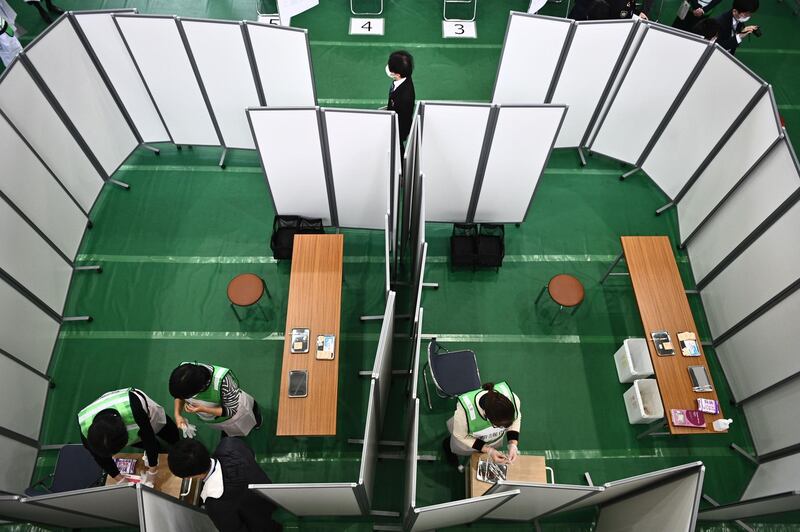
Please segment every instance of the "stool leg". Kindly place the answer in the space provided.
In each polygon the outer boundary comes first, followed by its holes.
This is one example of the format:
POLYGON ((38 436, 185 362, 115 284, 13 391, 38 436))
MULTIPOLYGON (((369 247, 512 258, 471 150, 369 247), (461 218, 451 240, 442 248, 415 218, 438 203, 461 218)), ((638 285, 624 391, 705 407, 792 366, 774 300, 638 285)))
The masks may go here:
POLYGON ((559 316, 563 309, 563 305, 559 305, 559 309, 554 315, 550 323, 551 327, 552 326, 558 316, 559 316))
POLYGON ((575 314, 580 307, 582 306, 583 302, 582 300, 579 304, 574 307, 571 313, 571 315, 575 315, 575 314))
POLYGON ((266 322, 269 322, 269 320, 263 307, 259 301, 258 306, 258 307, 260 311, 266 322))
POLYGON ((240 316, 239 315, 237 310, 236 309, 234 304, 232 302, 230 305, 235 315, 236 315, 237 321, 241 322, 242 321, 240 316))
POLYGON ((264 290, 267 295, 271 300, 272 298, 271 294, 269 291, 266 283, 264 279, 262 279, 262 283, 264 287, 264 290))
POLYGON ((541 289, 536 299, 534 304, 537 305, 542 296, 545 291, 547 287, 547 285, 544 285, 541 289))

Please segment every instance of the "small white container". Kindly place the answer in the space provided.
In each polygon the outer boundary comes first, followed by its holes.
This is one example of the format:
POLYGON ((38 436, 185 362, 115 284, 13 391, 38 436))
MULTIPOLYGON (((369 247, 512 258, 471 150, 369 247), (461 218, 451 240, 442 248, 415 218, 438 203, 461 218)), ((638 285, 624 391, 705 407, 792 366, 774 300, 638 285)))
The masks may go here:
POLYGON ((630 383, 636 380, 652 376, 654 372, 646 339, 639 338, 625 339, 623 344, 614 355, 614 359, 620 383, 630 383))
POLYGON ((628 417, 630 424, 648 424, 660 419, 664 418, 664 408, 661 400, 656 379, 641 379, 634 382, 632 387, 623 394, 628 417))
POLYGON ((723 432, 728 430, 733 421, 732 419, 719 419, 712 422, 713 429, 718 432, 723 432))

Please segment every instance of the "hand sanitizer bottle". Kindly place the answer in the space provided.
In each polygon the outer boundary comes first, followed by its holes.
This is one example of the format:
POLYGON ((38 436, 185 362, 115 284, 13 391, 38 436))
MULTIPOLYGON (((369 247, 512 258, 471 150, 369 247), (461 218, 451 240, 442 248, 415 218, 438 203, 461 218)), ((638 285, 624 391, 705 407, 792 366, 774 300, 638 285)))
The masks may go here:
POLYGON ((732 419, 718 419, 713 422, 713 426, 714 430, 719 432, 726 431, 732 423, 732 419))

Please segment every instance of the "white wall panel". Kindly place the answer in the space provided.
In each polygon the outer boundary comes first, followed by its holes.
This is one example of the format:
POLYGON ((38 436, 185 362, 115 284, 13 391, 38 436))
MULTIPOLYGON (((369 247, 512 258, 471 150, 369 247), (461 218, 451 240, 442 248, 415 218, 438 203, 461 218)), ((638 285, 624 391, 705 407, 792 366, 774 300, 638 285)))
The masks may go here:
POLYGON ((201 78, 216 118, 226 147, 230 148, 255 149, 255 147, 246 117, 246 108, 260 106, 254 78, 245 46, 241 26, 237 23, 221 21, 203 21, 186 19, 181 21, 201 78))
POLYGON ((15 212, 4 202, 0 201, 0 267, 55 311, 60 314, 63 309, 72 273, 72 267, 60 256, 15 212))
POLYGON ((87 218, 47 169, 5 120, 0 117, 0 159, 3 163, 2 179, 0 189, 67 257, 73 258, 77 252, 87 224, 87 218))
MULTIPOLYGON (((11 430, 34 440, 38 440, 49 384, 47 380, 7 357, 0 355, 0 404, 7 405, 0 413, 0 426, 11 430)), ((20 331, 19 334, 36 334, 32 331, 20 331)))
POLYGON ((115 25, 111 13, 86 13, 76 12, 74 15, 98 59, 136 127, 144 142, 168 142, 170 138, 152 101, 120 34, 115 25))
POLYGON ((491 511, 499 507, 519 494, 518 490, 505 493, 481 496, 414 509, 411 513, 416 519, 410 532, 428 531, 471 523, 479 519, 491 511))
POLYGON ((91 209, 103 185, 104 181, 22 65, 17 61, 5 74, 0 85, 0 106, 10 120, 87 212, 91 209))
POLYGON ((365 416, 365 428, 363 436, 362 451, 358 477, 358 482, 366 496, 366 503, 368 508, 372 507, 378 451, 378 442, 380 434, 380 399, 381 391, 384 387, 388 390, 390 382, 381 382, 373 377, 370 381, 370 390, 367 410, 365 416))
POLYGON ((766 93, 751 111, 746 118, 677 204, 681 239, 685 241, 722 199, 758 160, 781 134, 772 104, 771 95, 766 93))
POLYGON ((797 203, 767 230, 723 271, 701 290, 701 295, 713 337, 718 337, 760 306, 800 277, 800 246, 796 245, 797 239, 797 229, 800 225, 800 203, 797 203))
POLYGON ((790 455, 764 463, 758 466, 756 471, 742 496, 742 500, 760 497, 797 490, 800 485, 800 453, 790 455))
POLYGON ((361 511, 355 495, 357 484, 353 483, 322 483, 318 484, 269 484, 252 486, 251 490, 268 499, 290 512, 298 516, 360 515, 361 511))
POLYGON ((108 88, 68 19, 63 17, 58 23, 50 26, 45 34, 26 50, 26 54, 40 75, 107 174, 112 175, 139 143, 108 88))
POLYGON ((177 531, 182 530, 196 532, 213 532, 217 530, 213 523, 206 513, 198 508, 192 507, 173 500, 168 496, 155 493, 151 490, 142 487, 139 491, 140 503, 140 525, 143 532, 177 531))
POLYGON ((742 109, 753 97, 763 84, 718 47, 712 54, 643 164, 643 169, 661 188, 670 198, 674 199, 733 123, 742 109))
POLYGON ((0 491, 12 493, 23 493, 26 488, 30 486, 38 452, 36 448, 18 442, 4 436, 0 435, 0 491))
MULTIPOLYGON (((795 379, 745 403, 743 406, 749 429, 753 439, 757 454, 761 455, 786 448, 796 444, 800 444, 800 407, 800 380, 795 379)), ((797 315, 784 317, 784 327, 796 326, 797 320, 797 315)), ((756 358, 762 350, 752 353, 756 358)), ((800 481, 796 487, 800 489, 800 481)))
POLYGON ((175 144, 202 145, 219 145, 220 141, 215 130, 212 119, 193 70, 185 47, 181 39, 176 21, 173 17, 164 17, 125 15, 114 15, 115 20, 151 93, 175 144))
POLYGON ((262 85, 267 106, 316 106, 313 77, 307 34, 304 30, 246 22, 246 27, 249 33, 260 81, 262 85))
POLYGON ((25 362, 43 373, 47 372, 54 345, 59 331, 59 323, 43 311, 18 291, 4 281, 0 280, 0 332, 0 349, 25 362))

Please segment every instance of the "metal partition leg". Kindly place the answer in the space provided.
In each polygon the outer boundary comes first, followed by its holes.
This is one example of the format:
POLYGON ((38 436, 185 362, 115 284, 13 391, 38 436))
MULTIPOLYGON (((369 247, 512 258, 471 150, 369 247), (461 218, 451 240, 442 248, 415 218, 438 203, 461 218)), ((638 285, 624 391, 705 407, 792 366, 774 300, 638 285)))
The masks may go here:
POLYGON ((225 168, 225 161, 227 153, 227 148, 223 148, 223 149, 219 162, 218 166, 223 169, 225 168))
POLYGON ((145 143, 142 143, 141 146, 142 147, 153 152, 154 152, 155 155, 160 155, 160 149, 157 148, 149 145, 145 143))
POLYGON ((669 433, 659 432, 658 431, 667 425, 666 419, 662 419, 653 423, 648 426, 648 428, 638 435, 637 434, 637 439, 641 439, 645 437, 650 436, 667 434, 669 433))
POLYGON ((430 394, 428 381, 427 374, 428 365, 426 361, 426 363, 423 367, 422 372, 425 390, 426 394, 426 398, 429 410, 432 410, 432 403, 430 398, 430 394))
POLYGON ((84 265, 80 266, 76 266, 73 271, 93 271, 97 273, 102 273, 102 267, 99 265, 84 265))
POLYGON ((617 265, 623 257, 624 253, 620 253, 614 261, 600 281, 600 284, 603 284, 611 274, 613 270, 617 265))
POLYGON ((588 164, 587 163, 585 156, 581 147, 578 147, 577 150, 579 157, 581 166, 584 167, 588 164))
POLYGON ((675 205, 674 202, 669 202, 655 211, 656 216, 660 216, 660 214, 667 210, 675 205))
POLYGON ((620 180, 624 180, 629 177, 631 176, 640 170, 640 168, 636 167, 634 167, 634 168, 620 176, 620 180))
MULTIPOLYGON (((734 524, 735 523, 743 529, 749 532, 755 532, 753 529, 740 520, 734 520, 734 524)), ((703 494, 702 497, 705 500, 710 504, 716 508, 721 505, 716 501, 706 494, 703 494)))

